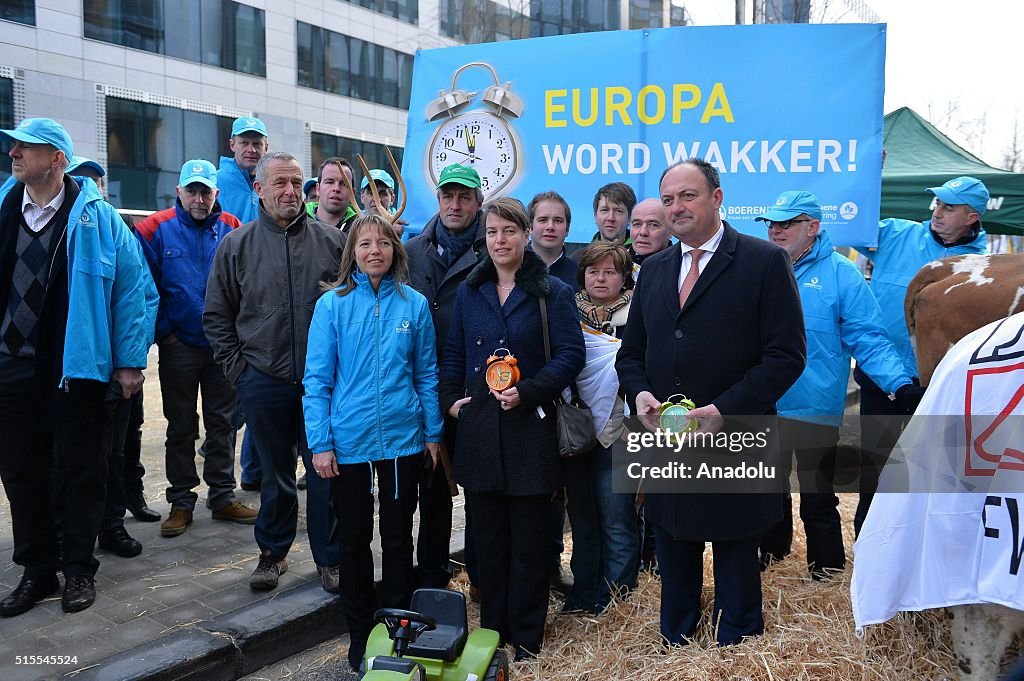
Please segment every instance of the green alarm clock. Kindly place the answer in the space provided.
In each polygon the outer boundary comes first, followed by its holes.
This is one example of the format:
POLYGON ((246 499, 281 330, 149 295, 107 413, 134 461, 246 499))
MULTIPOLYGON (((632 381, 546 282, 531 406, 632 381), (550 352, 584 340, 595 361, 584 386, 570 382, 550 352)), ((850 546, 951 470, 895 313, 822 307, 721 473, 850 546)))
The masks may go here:
POLYGON ((689 411, 697 407, 694 402, 682 394, 676 394, 669 397, 667 401, 663 402, 660 407, 659 425, 660 429, 666 432, 681 433, 696 431, 700 425, 697 419, 687 417, 689 411))

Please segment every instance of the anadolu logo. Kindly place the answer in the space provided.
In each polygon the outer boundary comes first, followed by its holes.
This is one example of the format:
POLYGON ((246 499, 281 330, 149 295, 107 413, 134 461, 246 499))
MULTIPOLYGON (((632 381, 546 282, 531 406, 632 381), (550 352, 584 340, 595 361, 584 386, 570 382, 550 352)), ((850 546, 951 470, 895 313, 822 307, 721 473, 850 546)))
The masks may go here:
POLYGON ((841 218, 848 221, 853 219, 858 215, 859 209, 856 203, 852 202, 845 202, 840 206, 839 213, 841 218))

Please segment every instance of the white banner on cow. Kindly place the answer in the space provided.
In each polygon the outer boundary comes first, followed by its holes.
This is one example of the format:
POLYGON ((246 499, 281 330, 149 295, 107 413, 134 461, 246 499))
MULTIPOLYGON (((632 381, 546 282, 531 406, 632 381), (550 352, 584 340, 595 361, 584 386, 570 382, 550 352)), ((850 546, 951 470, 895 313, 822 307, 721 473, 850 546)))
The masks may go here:
POLYGON ((897 612, 987 602, 1024 610, 1024 583, 1020 578, 1024 549, 1024 417, 1024 316, 1023 312, 979 329, 955 345, 937 368, 924 398, 882 474, 878 491, 856 544, 851 596, 856 627, 887 621, 897 612))

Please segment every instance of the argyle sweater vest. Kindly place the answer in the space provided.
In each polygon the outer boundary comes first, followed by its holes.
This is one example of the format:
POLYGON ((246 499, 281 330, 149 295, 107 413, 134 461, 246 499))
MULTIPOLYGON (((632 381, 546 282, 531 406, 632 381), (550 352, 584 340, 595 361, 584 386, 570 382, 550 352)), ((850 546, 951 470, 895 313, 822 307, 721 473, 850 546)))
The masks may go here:
POLYGON ((16 253, 8 299, 5 303, 0 329, 0 352, 13 357, 30 358, 35 356, 39 322, 45 296, 54 249, 66 224, 72 203, 66 197, 61 207, 41 231, 37 233, 31 231, 20 212, 9 217, 9 221, 15 223, 2 225, 0 229, 17 229, 16 253))

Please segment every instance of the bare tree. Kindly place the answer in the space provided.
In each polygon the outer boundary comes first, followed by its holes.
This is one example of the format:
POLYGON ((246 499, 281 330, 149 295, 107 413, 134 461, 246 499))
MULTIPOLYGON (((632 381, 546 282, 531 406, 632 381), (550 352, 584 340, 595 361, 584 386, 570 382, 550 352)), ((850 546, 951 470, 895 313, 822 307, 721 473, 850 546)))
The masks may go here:
POLYGON ((978 150, 983 148, 987 132, 987 113, 974 116, 967 114, 958 97, 939 105, 929 102, 927 108, 929 121, 944 133, 953 137, 962 146, 976 155, 978 150))
POLYGON ((1016 172, 1024 169, 1024 140, 1021 140, 1019 117, 1019 111, 1016 111, 1014 117, 1012 137, 1009 148, 1004 153, 1002 161, 1002 167, 1007 170, 1016 172))

